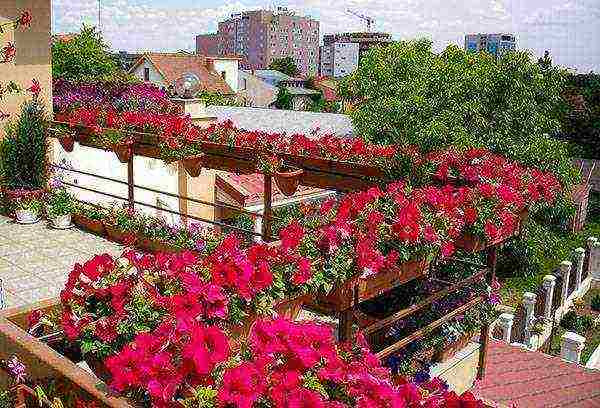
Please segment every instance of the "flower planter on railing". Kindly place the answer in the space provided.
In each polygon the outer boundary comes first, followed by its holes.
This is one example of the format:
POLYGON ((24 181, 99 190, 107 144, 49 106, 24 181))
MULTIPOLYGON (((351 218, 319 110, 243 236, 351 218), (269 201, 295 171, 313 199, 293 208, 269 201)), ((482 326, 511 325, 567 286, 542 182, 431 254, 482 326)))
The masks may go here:
POLYGON ((128 163, 128 162, 131 158, 133 153, 132 150, 132 144, 130 143, 124 143, 120 144, 115 144, 112 148, 116 155, 118 159, 121 163, 128 163))
POLYGON ((300 183, 303 169, 284 167, 279 170, 275 172, 275 182, 280 191, 286 196, 293 196, 296 192, 300 183))
POLYGON ((455 243, 455 247, 471 253, 482 251, 486 249, 500 244, 512 237, 520 235, 521 229, 528 216, 528 211, 525 210, 520 213, 517 221, 517 225, 512 235, 508 235, 500 236, 492 240, 486 240, 481 237, 469 233, 465 233, 456 239, 455 243))
POLYGON ((330 312, 337 312, 347 310, 355 306, 360 303, 378 296, 398 286, 413 280, 424 276, 428 273, 430 262, 429 260, 424 259, 406 262, 372 276, 365 278, 357 276, 348 280, 334 289, 328 295, 314 295, 309 301, 316 309, 330 312))
POLYGON ((193 156, 188 157, 182 160, 184 168, 188 174, 192 177, 198 177, 201 173, 202 169, 204 166, 205 154, 198 154, 193 156))

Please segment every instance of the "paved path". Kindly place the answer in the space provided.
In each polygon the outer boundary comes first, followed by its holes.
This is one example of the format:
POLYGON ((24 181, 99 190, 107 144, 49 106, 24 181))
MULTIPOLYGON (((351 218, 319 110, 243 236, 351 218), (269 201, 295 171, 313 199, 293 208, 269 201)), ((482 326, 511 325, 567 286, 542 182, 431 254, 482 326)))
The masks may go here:
POLYGON ((120 246, 97 236, 73 228, 69 230, 57 230, 48 228, 45 220, 33 225, 20 225, 15 223, 9 218, 0 216, 0 278, 3 282, 5 306, 8 307, 24 305, 57 296, 62 289, 67 276, 76 262, 84 262, 95 254, 101 253, 120 254, 122 250, 120 246))

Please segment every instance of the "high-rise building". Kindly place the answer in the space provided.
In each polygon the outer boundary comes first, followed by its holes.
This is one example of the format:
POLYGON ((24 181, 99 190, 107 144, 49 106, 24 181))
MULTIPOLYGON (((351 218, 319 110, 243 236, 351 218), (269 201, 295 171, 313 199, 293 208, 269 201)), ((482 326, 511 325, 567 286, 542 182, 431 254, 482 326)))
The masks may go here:
POLYGON ((513 34, 503 33, 497 34, 471 34, 465 35, 465 50, 473 52, 486 51, 495 56, 499 56, 508 51, 512 51, 516 49, 516 38, 513 34))
POLYGON ((279 7, 276 11, 262 10, 250 11, 234 14, 228 19, 218 24, 218 33, 199 36, 201 41, 197 41, 197 50, 200 54, 204 51, 198 44, 218 42, 218 55, 236 55, 242 58, 242 67, 248 69, 266 69, 274 59, 292 57, 302 75, 314 75, 318 74, 319 58, 319 22, 309 17, 299 16, 285 8, 279 7))
POLYGON ((320 75, 325 76, 341 77, 349 74, 356 70, 360 60, 365 53, 374 46, 383 46, 389 44, 392 40, 391 35, 386 33, 339 33, 339 34, 324 35, 324 45, 320 47, 320 75))
POLYGON ((201 34, 196 36, 196 50, 197 54, 208 56, 215 56, 219 55, 219 36, 215 33, 210 34, 201 34))

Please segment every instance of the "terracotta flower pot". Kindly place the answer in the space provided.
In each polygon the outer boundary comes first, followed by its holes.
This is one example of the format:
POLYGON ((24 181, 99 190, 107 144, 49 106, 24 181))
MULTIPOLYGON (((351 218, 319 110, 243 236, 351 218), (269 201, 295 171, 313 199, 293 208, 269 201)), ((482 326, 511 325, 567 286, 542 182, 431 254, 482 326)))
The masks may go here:
POLYGON ((121 163, 128 163, 132 155, 132 148, 130 144, 118 144, 120 145, 115 145, 113 146, 113 150, 121 163))
POLYGON ((204 165, 205 154, 200 154, 189 157, 188 157, 183 160, 183 164, 186 171, 191 177, 198 177, 204 165))
POLYGON ((89 218, 79 214, 72 214, 72 220, 75 225, 95 234, 100 236, 104 236, 106 231, 104 226, 102 222, 98 220, 93 220, 89 218))
POLYGON ((73 136, 68 135, 70 136, 63 136, 58 138, 58 140, 65 151, 66 152, 72 152, 74 149, 74 140, 73 136))
POLYGON ((286 196, 291 196, 295 194, 299 185, 301 176, 302 176, 304 171, 302 169, 298 169, 286 167, 282 167, 280 170, 275 172, 275 182, 280 191, 286 196))

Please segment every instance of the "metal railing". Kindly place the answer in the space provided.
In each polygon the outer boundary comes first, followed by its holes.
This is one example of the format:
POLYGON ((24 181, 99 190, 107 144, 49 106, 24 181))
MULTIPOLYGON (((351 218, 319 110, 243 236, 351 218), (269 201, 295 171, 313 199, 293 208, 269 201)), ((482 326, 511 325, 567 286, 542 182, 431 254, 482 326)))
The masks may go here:
MULTIPOLYGON (((70 187, 118 200, 128 203, 128 206, 133 209, 137 206, 145 207, 169 213, 180 217, 182 221, 188 219, 213 225, 213 226, 236 231, 249 235, 260 238, 265 241, 272 241, 278 239, 270 234, 265 234, 265 231, 271 231, 271 228, 259 232, 226 223, 221 221, 204 218, 174 210, 139 201, 135 199, 135 189, 146 191, 157 194, 215 208, 230 210, 237 213, 263 219, 263 223, 271 223, 279 219, 273 216, 247 210, 243 208, 224 203, 212 202, 195 198, 159 190, 154 188, 139 185, 134 183, 132 175, 133 172, 128 171, 128 182, 111 177, 91 173, 87 171, 76 169, 58 164, 53 164, 54 168, 67 172, 73 173, 125 186, 127 186, 128 192, 128 197, 121 196, 107 191, 103 191, 76 183, 62 180, 63 184, 70 187)), ((98 204, 82 200, 78 200, 98 207, 98 204)))

